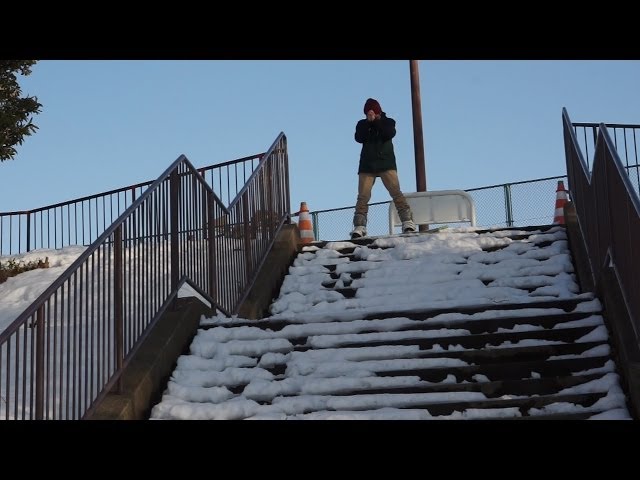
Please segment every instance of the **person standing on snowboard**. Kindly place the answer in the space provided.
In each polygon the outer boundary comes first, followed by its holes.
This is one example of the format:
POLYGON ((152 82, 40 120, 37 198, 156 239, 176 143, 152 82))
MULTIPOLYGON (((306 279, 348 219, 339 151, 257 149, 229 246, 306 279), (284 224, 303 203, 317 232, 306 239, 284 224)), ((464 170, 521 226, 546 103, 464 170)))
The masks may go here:
POLYGON ((392 139, 396 135, 395 120, 386 116, 377 100, 370 98, 365 101, 364 109, 365 119, 359 120, 356 125, 355 136, 355 141, 362 144, 358 172, 358 192, 353 223, 354 228, 351 233, 351 238, 359 238, 367 235, 366 227, 367 223, 368 205, 372 189, 377 177, 381 178, 395 205, 399 217, 402 222, 402 229, 403 233, 415 232, 416 228, 411 210, 400 188, 392 139))

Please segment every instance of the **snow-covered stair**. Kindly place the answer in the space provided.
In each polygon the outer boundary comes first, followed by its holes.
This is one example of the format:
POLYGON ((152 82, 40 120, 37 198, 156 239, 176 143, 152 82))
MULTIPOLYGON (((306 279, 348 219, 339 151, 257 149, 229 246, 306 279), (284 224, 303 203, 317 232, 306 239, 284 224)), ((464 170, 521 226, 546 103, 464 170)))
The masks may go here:
POLYGON ((278 298, 271 305, 272 316, 259 321, 219 316, 204 320, 190 348, 190 355, 181 356, 161 402, 152 409, 151 419, 525 419, 631 419, 608 344, 608 335, 601 313, 601 305, 591 292, 579 292, 563 226, 523 229, 480 230, 468 228, 437 233, 379 237, 346 242, 319 242, 303 248, 286 276, 278 298))

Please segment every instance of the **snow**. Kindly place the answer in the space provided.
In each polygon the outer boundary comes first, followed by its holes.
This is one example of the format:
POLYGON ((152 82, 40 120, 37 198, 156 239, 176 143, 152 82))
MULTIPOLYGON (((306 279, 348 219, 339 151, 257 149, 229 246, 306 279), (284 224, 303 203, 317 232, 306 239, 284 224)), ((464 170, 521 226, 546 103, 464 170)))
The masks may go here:
MULTIPOLYGON (((458 339, 471 338, 470 330, 455 326, 495 319, 563 315, 563 308, 536 308, 535 303, 564 299, 577 301, 573 313, 584 317, 545 327, 524 322, 495 330, 501 334, 560 331, 569 328, 592 328, 574 342, 601 342, 581 354, 559 355, 548 359, 607 358, 610 353, 607 330, 600 314, 602 306, 590 291, 581 293, 576 281, 564 228, 555 227, 520 239, 530 233, 518 230, 481 233, 472 228, 458 228, 433 234, 379 237, 367 246, 346 241, 307 246, 295 259, 267 318, 257 321, 220 315, 204 319, 187 357, 225 359, 240 355, 256 358, 257 364, 240 369, 229 366, 222 372, 206 371, 206 364, 175 370, 172 381, 194 390, 181 392, 173 385, 153 410, 151 419, 383 419, 387 420, 521 418, 521 407, 494 408, 498 401, 522 402, 528 397, 511 395, 490 399, 479 388, 493 380, 483 373, 470 374, 471 381, 458 379, 452 372, 476 367, 456 355, 473 350, 458 339), (434 416, 424 405, 443 405, 489 401, 486 408, 465 408, 434 416), (196 399, 220 393, 201 389, 235 387, 239 393, 227 399, 225 391, 215 403, 196 399), (473 313, 442 312, 467 306, 487 309, 473 313), (285 328, 272 329, 269 322, 287 320, 285 328), (411 312, 421 312, 427 320, 413 320, 411 312), (411 373, 431 371, 429 380, 411 373), (356 294, 349 298, 337 289, 351 290, 356 294), (434 341, 431 346, 417 346, 417 341, 434 341), (393 390, 405 388, 397 393, 367 393, 393 390), (406 389, 422 389, 422 393, 406 393, 406 389), (448 338, 455 338, 455 343, 440 345, 448 338), (456 389, 456 385, 468 385, 468 389, 456 389), (394 342, 407 342, 412 344, 387 345, 394 342), (348 255, 339 252, 344 249, 353 250, 348 255)), ((555 395, 595 394, 601 396, 591 407, 550 399, 545 406, 527 409, 529 415, 584 413, 596 419, 630 419, 613 361, 606 359, 602 365, 582 373, 601 377, 558 391, 555 395)), ((492 350, 566 344, 563 340, 525 338, 485 345, 492 350)), ((529 378, 541 380, 544 376, 532 370, 529 378)))
MULTIPOLYGON (((431 234, 383 236, 364 246, 348 241, 307 246, 296 258, 266 319, 258 321, 219 315, 204 319, 187 355, 181 355, 160 402, 152 408, 151 419, 386 419, 397 420, 444 419, 521 418, 521 407, 494 408, 499 399, 487 397, 481 388, 494 380, 460 356, 478 347, 465 346, 465 339, 474 337, 468 326, 493 320, 559 316, 566 312, 561 308, 543 306, 542 302, 569 300, 577 302, 571 313, 582 316, 544 328, 528 320, 497 328, 492 334, 503 335, 554 332, 582 328, 588 331, 574 343, 598 342, 583 353, 549 356, 549 360, 566 361, 583 358, 608 358, 603 365, 571 374, 600 376, 558 392, 554 395, 594 394, 600 397, 590 406, 559 401, 528 409, 528 415, 584 413, 594 419, 630 419, 607 341, 608 333, 601 314, 602 305, 592 292, 580 292, 573 269, 564 227, 531 233, 515 229, 483 233, 474 228, 455 228, 431 234), (489 401, 486 408, 470 407, 434 415, 424 405, 442 405, 489 401), (287 320, 285 328, 272 329, 269 322, 287 320), (458 372, 469 370, 468 376, 458 378, 458 372), (430 372, 427 379, 414 372, 430 372), (472 313, 461 311, 466 307, 478 310, 472 313), (378 393, 395 389, 405 389, 395 393, 378 393), (356 294, 350 298, 344 295, 345 290, 356 294), (347 256, 339 250, 353 250, 347 256), (405 393, 417 388, 421 393, 405 393)), ((5 328, 53 282, 85 249, 74 245, 60 250, 42 250, 0 259, 30 261, 47 257, 51 267, 22 273, 0 284, 0 328, 5 328)), ((483 347, 494 350, 567 344, 562 340, 524 337, 520 340, 496 341, 483 347)), ((542 380, 545 373, 531 371, 528 378, 542 380)), ((524 397, 506 395, 501 400, 522 401, 524 397)), ((190 295, 186 287, 180 296, 190 295)))

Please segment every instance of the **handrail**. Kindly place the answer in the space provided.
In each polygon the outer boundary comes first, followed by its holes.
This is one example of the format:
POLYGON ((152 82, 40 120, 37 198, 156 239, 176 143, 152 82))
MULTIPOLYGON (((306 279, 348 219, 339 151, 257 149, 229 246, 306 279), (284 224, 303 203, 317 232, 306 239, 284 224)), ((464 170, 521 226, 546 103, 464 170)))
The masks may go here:
MULTIPOLYGON (((281 132, 264 155, 248 179, 245 185, 239 191, 228 207, 230 212, 238 212, 234 215, 246 218, 256 219, 254 223, 265 224, 272 223, 271 227, 279 231, 284 223, 290 221, 290 206, 288 193, 282 198, 281 192, 289 192, 289 180, 286 136, 281 132), (259 200, 251 202, 250 197, 257 197, 253 191, 256 184, 269 183, 274 191, 266 195, 259 195, 259 200), (281 174, 274 177, 279 180, 274 183, 272 172, 268 172, 267 162, 274 159, 281 164, 281 174), (278 213, 275 218, 272 213, 278 213), (280 198, 284 203, 280 202, 280 198)), ((235 313, 244 301, 255 283, 259 270, 265 261, 265 254, 257 256, 247 253, 246 259, 247 265, 252 264, 252 269, 247 274, 247 286, 233 307, 235 313)), ((260 247, 263 253, 267 252, 272 246, 275 241, 275 234, 260 247)), ((246 226, 244 232, 245 239, 252 235, 246 226)))
POLYGON ((599 123, 592 168, 590 171, 575 134, 574 127, 578 123, 572 123, 565 108, 562 111, 569 188, 577 213, 578 223, 585 241, 593 279, 597 288, 603 288, 603 276, 607 269, 613 269, 618 279, 631 325, 630 331, 635 332, 636 344, 640 338, 640 286, 638 282, 638 273, 640 269, 640 257, 635 249, 640 241, 640 199, 627 173, 614 143, 609 135, 608 124, 599 123))
MULTIPOLYGON (((611 154, 614 168, 617 170, 621 180, 625 186, 630 200, 634 206, 636 215, 640 218, 640 200, 637 193, 634 189, 629 177, 625 171, 625 167, 622 162, 613 141, 610 136, 606 125, 602 123, 600 126, 600 130, 602 133, 603 140, 607 145, 607 151, 611 154)), ((595 166, 595 159, 594 161, 594 168, 595 166)))
MULTIPOLYGON (((95 194, 77 198, 37 208, 25 210, 0 212, 1 215, 9 215, 35 213, 49 209, 65 206, 72 204, 119 193, 124 193, 129 191, 135 189, 151 185, 155 180, 147 181, 111 190, 105 191, 95 194)), ((203 173, 210 170, 236 164, 246 161, 264 157, 266 153, 260 153, 228 161, 199 168, 195 169, 204 177, 203 173)))
POLYGON ((135 184, 120 188, 102 192, 95 194, 77 198, 49 205, 28 210, 16 211, 0 212, 2 215, 19 214, 35 213, 49 209, 56 208, 69 205, 70 204, 81 202, 114 194, 123 193, 135 189, 147 186, 155 182, 153 180, 135 184))
POLYGON ((212 194, 215 202, 225 213, 230 213, 227 209, 217 197, 209 186, 202 178, 197 171, 184 155, 180 155, 151 185, 129 208, 122 213, 119 218, 99 236, 55 281, 28 307, 10 324, 6 328, 3 332, 0 332, 0 344, 4 342, 15 328, 16 325, 21 324, 29 317, 33 315, 44 301, 52 295, 63 283, 69 279, 70 275, 78 269, 115 231, 124 221, 134 211, 152 194, 153 190, 164 181, 169 178, 169 175, 179 164, 184 162, 192 171, 208 193, 212 194))
MULTIPOLYGON (((60 248, 71 245, 87 245, 92 243, 106 227, 112 223, 153 181, 153 180, 103 192, 32 209, 4 212, 0 212, 0 255, 21 253, 40 248, 60 248)), ((238 188, 246 183, 247 171, 253 172, 255 167, 254 163, 265 157, 265 152, 225 162, 204 167, 197 169, 214 191, 220 200, 231 195, 235 196, 238 188)))
MULTIPOLYGON (((640 195, 640 125, 634 124, 618 124, 606 123, 607 134, 613 141, 613 146, 617 153, 620 160, 624 160, 623 165, 626 173, 634 182, 636 190, 640 195)), ((590 168, 589 162, 591 155, 594 151, 597 142, 598 132, 601 124, 582 122, 571 123, 571 127, 574 132, 574 140, 585 157, 587 168, 590 168)))
POLYGON ((250 184, 259 173, 259 171, 263 166, 264 162, 267 158, 273 154, 279 144, 285 137, 284 133, 280 132, 278 136, 267 151, 263 156, 258 165, 254 170, 245 184, 236 195, 229 205, 229 208, 231 208, 237 204, 248 189, 250 184))
MULTIPOLYGON (((622 124, 608 123, 604 123, 608 128, 634 128, 632 129, 640 128, 640 124, 622 124)), ((599 127, 602 123, 600 122, 572 122, 573 127, 599 127)))
POLYGON ((187 277, 213 307, 225 311, 217 301, 215 278, 215 255, 218 240, 214 235, 211 221, 203 230, 202 219, 214 219, 214 212, 228 214, 227 210, 186 157, 181 154, 150 187, 128 208, 30 305, 0 335, 0 389, 4 390, 5 418, 82 418, 114 386, 118 387, 121 374, 148 332, 177 295, 187 277), (190 275, 188 269, 196 251, 187 239, 200 240, 207 232, 207 248, 198 252, 197 268, 206 275, 190 275), (202 213, 195 215, 184 209, 195 204, 202 213), (148 235, 145 241, 136 236, 141 231, 148 235))
POLYGON ((98 237, 59 277, 0 334, 0 418, 83 418, 113 388, 119 389, 121 373, 152 327, 173 302, 182 286, 187 284, 216 309, 227 315, 235 314, 251 287, 277 234, 289 217, 289 186, 286 138, 282 132, 268 151, 264 154, 234 201, 227 207, 188 159, 182 154, 123 212, 98 237))

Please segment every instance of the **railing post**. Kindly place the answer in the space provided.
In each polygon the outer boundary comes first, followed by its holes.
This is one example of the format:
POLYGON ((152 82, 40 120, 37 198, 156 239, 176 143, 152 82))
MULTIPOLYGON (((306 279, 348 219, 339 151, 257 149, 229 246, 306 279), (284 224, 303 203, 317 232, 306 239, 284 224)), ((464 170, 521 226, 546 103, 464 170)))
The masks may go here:
MULTIPOLYGON (((122 246, 122 225, 119 225, 114 232, 114 310, 115 330, 114 334, 115 338, 115 348, 116 370, 118 374, 122 371, 123 361, 124 343, 123 336, 124 332, 123 321, 123 269, 122 246)), ((116 387, 117 393, 122 392, 122 378, 120 374, 116 387)))
POLYGON ((31 235, 31 229, 30 227, 31 223, 30 219, 31 219, 30 213, 29 211, 26 215, 26 224, 27 222, 26 229, 26 251, 28 252, 30 251, 31 235))
POLYGON ((36 315, 36 371, 35 394, 35 420, 42 420, 44 417, 44 362, 45 355, 44 350, 44 335, 44 307, 42 304, 38 309, 36 315))
POLYGON ((171 274, 171 291, 176 291, 179 279, 179 262, 178 239, 178 229, 179 211, 178 213, 179 199, 180 179, 179 179, 177 168, 170 174, 170 222, 171 226, 170 237, 170 252, 171 274))
MULTIPOLYGON (((135 239, 138 237, 136 229, 136 222, 132 222, 131 229, 132 227, 132 232, 130 232, 130 238, 135 239)), ((135 202, 136 198, 135 187, 131 187, 131 195, 132 199, 131 203, 133 204, 135 202)), ((139 239, 138 242, 136 243, 139 243, 139 239)))
MULTIPOLYGON (((274 193, 275 187, 273 177, 274 164, 277 160, 277 156, 271 158, 267 160, 266 169, 266 182, 266 207, 264 204, 263 206, 266 210, 270 210, 268 215, 271 215, 271 210, 274 204, 273 198, 274 200, 275 191, 274 193)), ((267 220, 269 224, 271 223, 270 218, 267 220)))
POLYGON ((213 200, 208 191, 208 190, 203 188, 204 194, 204 201, 205 203, 201 212, 202 225, 203 225, 202 231, 203 239, 207 240, 209 237, 209 230, 210 220, 209 216, 210 212, 213 208, 213 200))
POLYGON ((251 271, 251 250, 249 221, 248 188, 243 194, 242 199, 243 219, 244 223, 245 257, 245 263, 246 281, 248 281, 250 277, 251 271))
MULTIPOLYGON (((208 245, 208 272, 209 296, 217 303, 216 263, 215 250, 215 245, 216 239, 214 231, 214 200, 211 192, 207 191, 207 206, 208 218, 207 223, 208 245)), ((214 305, 211 305, 212 309, 216 309, 214 305)))
POLYGON ((319 240, 319 227, 318 216, 317 212, 313 212, 311 215, 312 219, 312 224, 314 236, 314 240, 317 241, 319 240))
POLYGON ((287 139, 283 135, 281 148, 283 152, 282 160, 284 165, 283 170, 284 168, 285 186, 284 184, 286 194, 285 195, 285 203, 286 201, 285 209, 288 216, 287 224, 291 224, 291 213, 290 198, 289 191, 290 193, 289 171, 288 160, 287 139))
POLYGON ((505 209, 506 213, 506 223, 507 227, 512 227, 514 222, 513 221, 512 202, 511 195, 511 191, 510 184, 505 184, 504 187, 505 209))

